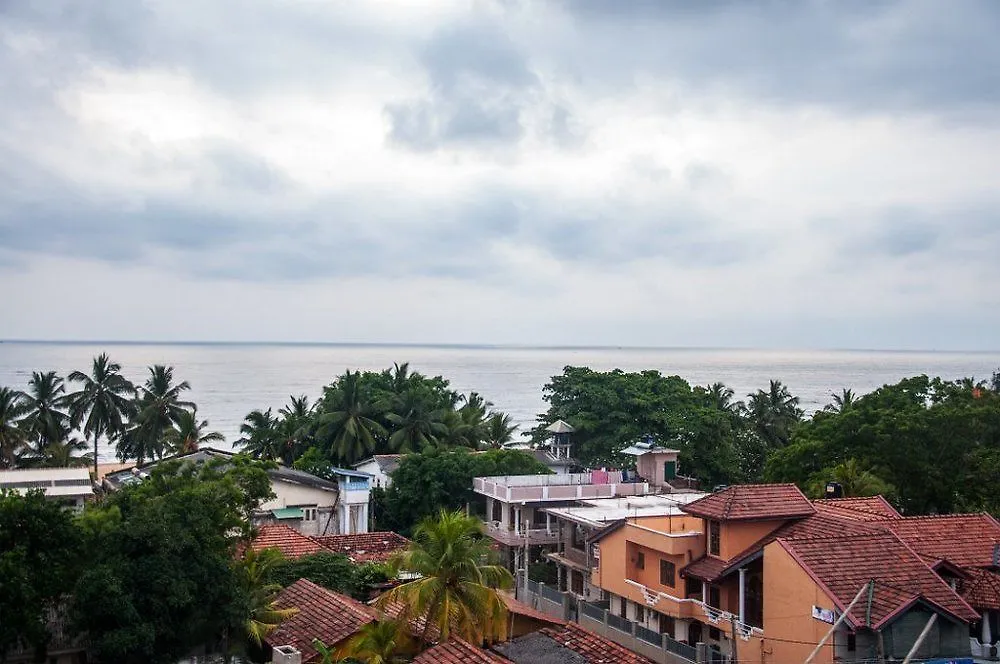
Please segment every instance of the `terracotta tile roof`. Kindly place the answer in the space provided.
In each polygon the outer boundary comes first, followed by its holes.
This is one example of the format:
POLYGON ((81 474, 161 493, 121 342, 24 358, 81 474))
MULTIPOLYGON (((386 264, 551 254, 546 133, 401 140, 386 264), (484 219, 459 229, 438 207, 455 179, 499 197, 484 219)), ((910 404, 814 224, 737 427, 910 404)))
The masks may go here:
POLYGON ((397 552, 403 550, 410 544, 410 540, 394 532, 386 531, 347 535, 335 535, 315 536, 311 538, 326 549, 347 555, 351 560, 358 563, 373 562, 385 562, 397 552))
POLYGON ((507 610, 511 613, 549 623, 555 625, 564 625, 565 621, 555 618, 535 609, 528 605, 517 600, 503 591, 500 595, 506 606, 507 610))
POLYGON ((509 664, 510 660, 475 646, 463 640, 456 638, 446 642, 438 644, 424 651, 412 660, 413 664, 509 664))
POLYGON ((683 577, 689 577, 704 580, 702 581, 712 582, 719 578, 729 564, 728 561, 706 555, 694 561, 681 569, 679 574, 683 577))
POLYGON ((959 591, 964 599, 973 607, 979 610, 1000 610, 1000 575, 993 571, 984 569, 966 569, 968 578, 960 580, 958 584, 959 591))
POLYGON ((755 520, 784 519, 808 516, 816 511, 811 502, 806 498, 795 484, 760 484, 756 485, 735 485, 679 507, 684 512, 704 518, 719 520, 755 520))
POLYGON ((987 513, 907 517, 884 522, 884 526, 893 532, 920 554, 935 559, 944 559, 962 567, 990 567, 996 564, 994 560, 995 552, 1000 554, 1000 523, 987 513))
POLYGON ((823 499, 812 501, 816 507, 850 518, 861 521, 879 521, 902 518, 893 506, 881 496, 873 496, 871 497, 861 497, 830 499, 823 499))
POLYGON ((251 547, 256 551, 268 548, 278 548, 287 559, 295 559, 301 556, 315 553, 325 550, 319 544, 308 537, 283 524, 266 524, 259 527, 257 536, 251 543, 251 547))
POLYGON ((547 636, 566 648, 584 657, 588 664, 603 664, 607 663, 626 664, 653 664, 651 660, 629 650, 612 641, 587 630, 574 623, 568 623, 561 627, 543 628, 539 633, 547 636))
MULTIPOLYGON (((880 532, 858 535, 838 535, 830 537, 792 539, 778 538, 777 544, 784 547, 814 579, 834 597, 841 609, 848 605, 860 588, 870 580, 875 578, 875 589, 872 597, 870 618, 872 627, 876 629, 921 598, 960 620, 968 622, 978 619, 978 614, 934 572, 924 562, 917 554, 893 534, 884 530, 880 532)), ((867 602, 859 602, 851 611, 849 619, 857 627, 866 625, 867 602)))
POLYGON ((300 579, 283 590, 275 601, 280 608, 296 607, 299 613, 281 624, 265 641, 271 646, 292 645, 301 652, 303 664, 319 656, 311 644, 317 637, 330 647, 355 634, 359 629, 376 618, 376 610, 349 597, 324 588, 306 579, 300 579))

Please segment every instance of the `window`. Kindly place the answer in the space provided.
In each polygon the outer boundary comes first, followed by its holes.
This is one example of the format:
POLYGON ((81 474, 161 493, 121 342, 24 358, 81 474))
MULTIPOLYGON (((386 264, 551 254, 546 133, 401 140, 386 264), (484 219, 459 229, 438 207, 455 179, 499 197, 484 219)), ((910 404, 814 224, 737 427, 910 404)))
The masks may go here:
POLYGON ((668 634, 671 638, 675 638, 675 619, 671 616, 663 614, 659 614, 659 632, 668 634))
POLYGON ((667 586, 674 587, 675 583, 675 564, 672 562, 661 558, 660 563, 660 583, 667 586))
POLYGON ((709 627, 709 639, 719 641, 721 634, 719 629, 714 627, 709 627))
POLYGON ((709 553, 712 555, 720 555, 721 529, 721 524, 717 521, 709 521, 709 553))
POLYGON ((303 509, 304 521, 315 521, 317 516, 317 509, 312 507, 307 507, 303 509))
POLYGON ((627 619, 627 600, 624 598, 620 598, 620 610, 619 614, 622 619, 627 619))
POLYGON ((637 554, 635 564, 637 569, 644 570, 644 552, 640 551, 637 554))
POLYGON ((709 586, 709 606, 716 608, 720 608, 721 601, 720 596, 720 590, 718 586, 709 586))
POLYGON ((856 651, 856 634, 853 632, 849 632, 847 636, 847 649, 850 653, 856 651))
POLYGON ((635 611, 635 622, 641 623, 645 624, 645 611, 642 605, 637 604, 635 611))

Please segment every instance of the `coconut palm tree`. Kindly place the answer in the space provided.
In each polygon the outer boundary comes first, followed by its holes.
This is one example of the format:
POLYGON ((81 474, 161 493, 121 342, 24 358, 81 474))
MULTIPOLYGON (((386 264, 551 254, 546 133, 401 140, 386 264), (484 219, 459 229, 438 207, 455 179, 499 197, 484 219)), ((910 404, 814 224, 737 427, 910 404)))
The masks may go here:
POLYGON ((240 427, 241 438, 236 441, 236 445, 253 458, 274 461, 281 457, 276 429, 278 422, 273 416, 270 408, 265 411, 257 409, 248 413, 240 427))
POLYGON ((42 454, 28 460, 28 464, 38 467, 86 467, 92 464, 91 454, 87 452, 89 445, 87 441, 74 437, 65 440, 48 444, 42 454), (84 454, 75 454, 79 452, 84 452, 84 454))
POLYGON ((352 463, 370 454, 376 445, 376 436, 385 436, 385 430, 375 419, 374 407, 363 399, 360 389, 360 371, 352 373, 349 369, 340 379, 336 388, 328 392, 328 396, 332 397, 332 403, 327 405, 330 409, 319 417, 317 423, 317 438, 324 442, 329 454, 344 463, 352 463))
POLYGON ((133 414, 135 390, 134 385, 120 374, 121 366, 117 363, 111 362, 107 354, 103 353, 93 359, 91 375, 76 370, 68 375, 69 382, 82 383, 82 389, 69 395, 69 407, 74 426, 83 425, 82 430, 86 439, 93 438, 93 459, 95 478, 97 474, 98 450, 98 440, 105 435, 109 441, 118 437, 124 432, 128 418, 133 414))
POLYGON ((171 452, 175 454, 184 454, 197 451, 202 444, 225 441, 225 437, 217 431, 206 431, 208 424, 207 420, 198 421, 197 410, 189 411, 181 411, 175 426, 166 435, 171 448, 171 452))
POLYGON ((36 446, 35 451, 40 455, 44 455, 44 448, 50 444, 60 442, 66 438, 72 424, 70 416, 65 409, 67 405, 64 380, 53 371, 47 372, 33 372, 28 391, 21 395, 27 411, 23 424, 26 428, 29 440, 36 446))
POLYGON ((427 518, 416 527, 412 544, 393 561, 394 568, 416 573, 420 577, 389 590, 378 598, 376 605, 383 609, 401 608, 399 618, 405 622, 422 619, 425 626, 421 640, 428 641, 434 629, 439 640, 447 640, 452 633, 472 642, 493 641, 503 638, 507 630, 506 608, 499 590, 513 586, 513 579, 509 571, 499 565, 483 563, 491 558, 492 549, 483 535, 479 521, 462 513, 441 511, 437 518, 427 518))
POLYGON ((841 394, 833 394, 832 397, 833 402, 825 407, 824 410, 834 413, 842 413, 852 409, 857 400, 856 396, 851 389, 843 389, 841 394))
POLYGON ((758 434, 767 444, 769 448, 781 448, 788 444, 792 427, 801 420, 802 410, 798 408, 799 398, 791 395, 787 387, 782 384, 780 380, 771 380, 768 391, 759 390, 749 395, 747 406, 748 415, 758 434))
POLYGON ((449 434, 445 419, 447 411, 440 409, 433 409, 421 395, 411 391, 398 400, 393 410, 385 417, 393 428, 389 441, 389 448, 398 453, 419 452, 436 445, 449 434))
POLYGON ((136 405, 136 414, 132 427, 127 430, 119 443, 119 456, 123 458, 136 457, 140 464, 147 458, 162 457, 164 452, 168 433, 178 422, 183 412, 195 410, 195 404, 180 398, 183 391, 191 389, 186 381, 174 384, 173 379, 173 368, 162 365, 156 365, 149 368, 150 374, 144 385, 138 388, 138 397, 136 405))
POLYGON ((9 469, 17 466, 19 460, 26 450, 27 435, 22 423, 22 418, 29 411, 21 393, 6 387, 0 387, 0 469, 9 469))
POLYGON ((486 422, 486 446, 490 448, 499 449, 512 440, 514 434, 519 427, 513 423, 513 419, 511 415, 499 412, 492 412, 486 422))
POLYGON ((310 404, 308 397, 304 396, 290 398, 290 403, 279 410, 280 420, 277 421, 276 431, 281 461, 287 465, 291 465, 302 453, 308 445, 312 420, 313 408, 310 404))
POLYGON ((269 548, 256 551, 249 546, 237 566, 237 571, 241 586, 247 600, 245 623, 246 635, 257 647, 261 647, 264 639, 279 627, 281 623, 295 615, 299 610, 295 608, 278 608, 275 601, 282 588, 280 584, 267 582, 273 569, 284 562, 284 557, 278 549, 269 548))
POLYGON ((813 484, 813 494, 820 497, 824 496, 826 481, 838 482, 843 490, 844 497, 859 497, 881 495, 891 495, 895 494, 895 488, 854 458, 850 458, 834 467, 818 473, 813 484))
POLYGON ((372 621, 365 625, 352 637, 336 650, 336 655, 339 660, 364 662, 368 664, 392 664, 409 661, 408 655, 415 654, 416 646, 405 624, 395 620, 372 621))
POLYGON ((734 390, 726 386, 722 382, 717 382, 705 387, 705 393, 711 404, 717 409, 726 412, 733 412, 737 405, 733 403, 734 390))

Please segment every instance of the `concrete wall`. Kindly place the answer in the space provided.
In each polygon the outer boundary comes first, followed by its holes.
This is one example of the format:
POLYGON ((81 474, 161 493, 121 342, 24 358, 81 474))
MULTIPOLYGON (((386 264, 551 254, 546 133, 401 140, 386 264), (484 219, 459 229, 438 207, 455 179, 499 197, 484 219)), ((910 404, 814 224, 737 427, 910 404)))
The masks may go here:
MULTIPOLYGON (((767 535, 786 523, 786 520, 768 520, 766 521, 728 522, 721 523, 720 556, 723 560, 730 560, 767 535)), ((708 523, 704 527, 707 538, 708 532, 708 523)))
MULTIPOLYGON (((940 615, 914 656, 918 659, 937 657, 949 657, 970 656, 970 644, 967 626, 953 622, 940 615)), ((921 606, 915 606, 883 629, 883 639, 886 655, 900 659, 905 657, 932 615, 930 610, 921 606)))

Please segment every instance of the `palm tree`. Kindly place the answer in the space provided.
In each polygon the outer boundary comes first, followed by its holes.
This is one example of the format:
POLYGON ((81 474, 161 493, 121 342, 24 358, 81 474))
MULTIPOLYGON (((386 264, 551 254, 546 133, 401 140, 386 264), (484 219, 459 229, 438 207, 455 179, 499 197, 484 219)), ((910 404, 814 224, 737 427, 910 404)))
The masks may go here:
POLYGON ((67 404, 64 380, 53 371, 43 372, 33 372, 28 392, 21 395, 28 413, 23 424, 26 428, 29 438, 36 446, 36 452, 40 455, 44 455, 44 449, 47 445, 60 442, 66 438, 72 423, 69 414, 63 410, 67 404))
POLYGON ((892 495, 895 491, 894 487, 863 465, 856 458, 851 458, 831 468, 820 472, 816 478, 813 487, 813 494, 819 496, 824 495, 826 482, 831 481, 839 483, 843 490, 844 497, 859 497, 881 495, 892 495))
POLYGON ((441 439, 447 436, 448 428, 445 422, 446 411, 439 409, 432 409, 421 395, 413 392, 408 392, 398 401, 393 411, 385 417, 393 427, 393 431, 389 437, 389 448, 398 453, 417 452, 437 445, 441 439))
POLYGON ((85 439, 93 438, 94 451, 93 458, 95 478, 97 475, 98 451, 98 440, 105 435, 110 441, 123 433, 128 417, 133 413, 135 389, 133 384, 120 374, 121 366, 117 363, 111 362, 107 354, 103 353, 93 359, 91 376, 76 370, 68 375, 69 381, 82 383, 82 387, 79 391, 69 395, 70 412, 75 427, 82 423, 85 439))
POLYGON ((360 371, 352 373, 349 369, 340 380, 336 389, 327 394, 333 398, 332 409, 319 417, 317 429, 317 437, 324 441, 330 454, 344 463, 352 463, 370 454, 376 445, 376 437, 386 434, 383 428, 374 418, 374 410, 371 405, 364 401, 360 392, 360 371))
POLYGON ((191 389, 186 380, 174 385, 173 378, 173 368, 161 365, 156 365, 149 368, 150 374, 144 385, 139 388, 139 395, 136 406, 137 415, 132 426, 119 442, 119 457, 135 457, 141 465, 144 459, 155 456, 162 457, 168 432, 178 423, 183 412, 195 410, 195 403, 181 400, 180 396, 183 391, 191 389))
POLYGON ((734 394, 734 390, 719 382, 706 386, 705 392, 712 406, 721 411, 728 412, 733 412, 737 405, 732 402, 734 394))
POLYGON ((279 410, 280 419, 277 423, 276 431, 281 459, 286 465, 291 465, 303 452, 309 438, 313 408, 309 403, 309 398, 303 395, 299 397, 290 397, 290 403, 279 410))
POLYGON ((513 424, 513 419, 511 415, 498 412, 492 412, 486 422, 486 441, 487 447, 498 449, 503 447, 506 443, 511 441, 515 432, 519 428, 517 424, 513 424))
POLYGON ((236 445, 253 458, 273 461, 280 458, 280 453, 276 429, 277 421, 272 415, 270 408, 265 411, 253 410, 247 415, 240 427, 240 433, 244 435, 236 441, 236 445))
POLYGON ((278 608, 275 601, 282 588, 279 584, 267 582, 272 570, 285 561, 279 549, 268 548, 257 551, 248 547, 242 559, 237 562, 237 570, 240 583, 246 598, 245 630, 247 638, 260 648, 264 639, 278 628, 281 623, 295 615, 299 610, 295 608, 278 608))
POLYGON ((412 375, 410 374, 408 362, 400 364, 394 362, 392 370, 388 371, 392 391, 395 395, 400 396, 406 392, 410 384, 412 375))
POLYGON ((209 425, 207 420, 198 421, 197 410, 189 411, 182 411, 179 416, 175 427, 169 431, 167 437, 171 447, 171 452, 175 454, 184 454, 197 451, 202 444, 225 441, 224 435, 216 431, 205 431, 209 425))
POLYGON ((842 413, 852 409, 855 404, 857 399, 852 390, 848 389, 843 389, 841 395, 833 394, 832 397, 833 403, 826 406, 824 410, 834 413, 842 413))
POLYGON ((26 446, 27 436, 22 423, 22 418, 29 411, 20 392, 4 387, 0 387, 0 469, 9 469, 15 467, 24 452, 26 446))
POLYGON ((408 656, 417 650, 404 622, 392 620, 372 621, 365 625, 352 637, 336 650, 337 657, 342 660, 365 662, 367 664, 392 664, 409 661, 408 656))
POLYGON ((787 387, 782 384, 780 380, 771 380, 768 391, 759 390, 749 396, 747 407, 749 416, 758 434, 770 448, 781 448, 788 444, 792 427, 799 422, 803 412, 798 408, 799 398, 791 395, 787 387))
POLYGON ((63 441, 48 444, 41 455, 35 457, 29 461, 30 465, 41 467, 86 467, 92 464, 91 454, 87 453, 89 446, 87 441, 74 437, 63 441), (86 452, 81 455, 76 455, 77 452, 86 452))
POLYGON ((394 562, 394 567, 418 574, 419 578, 392 588, 377 599, 376 605, 384 610, 393 607, 401 607, 400 617, 404 622, 423 619, 425 627, 421 640, 428 641, 433 627, 442 642, 453 633, 473 643, 499 640, 507 634, 506 607, 499 590, 513 586, 513 579, 509 571, 499 565, 483 563, 490 559, 492 551, 482 533, 479 521, 462 513, 441 511, 437 518, 427 518, 416 527, 412 544, 394 562))

